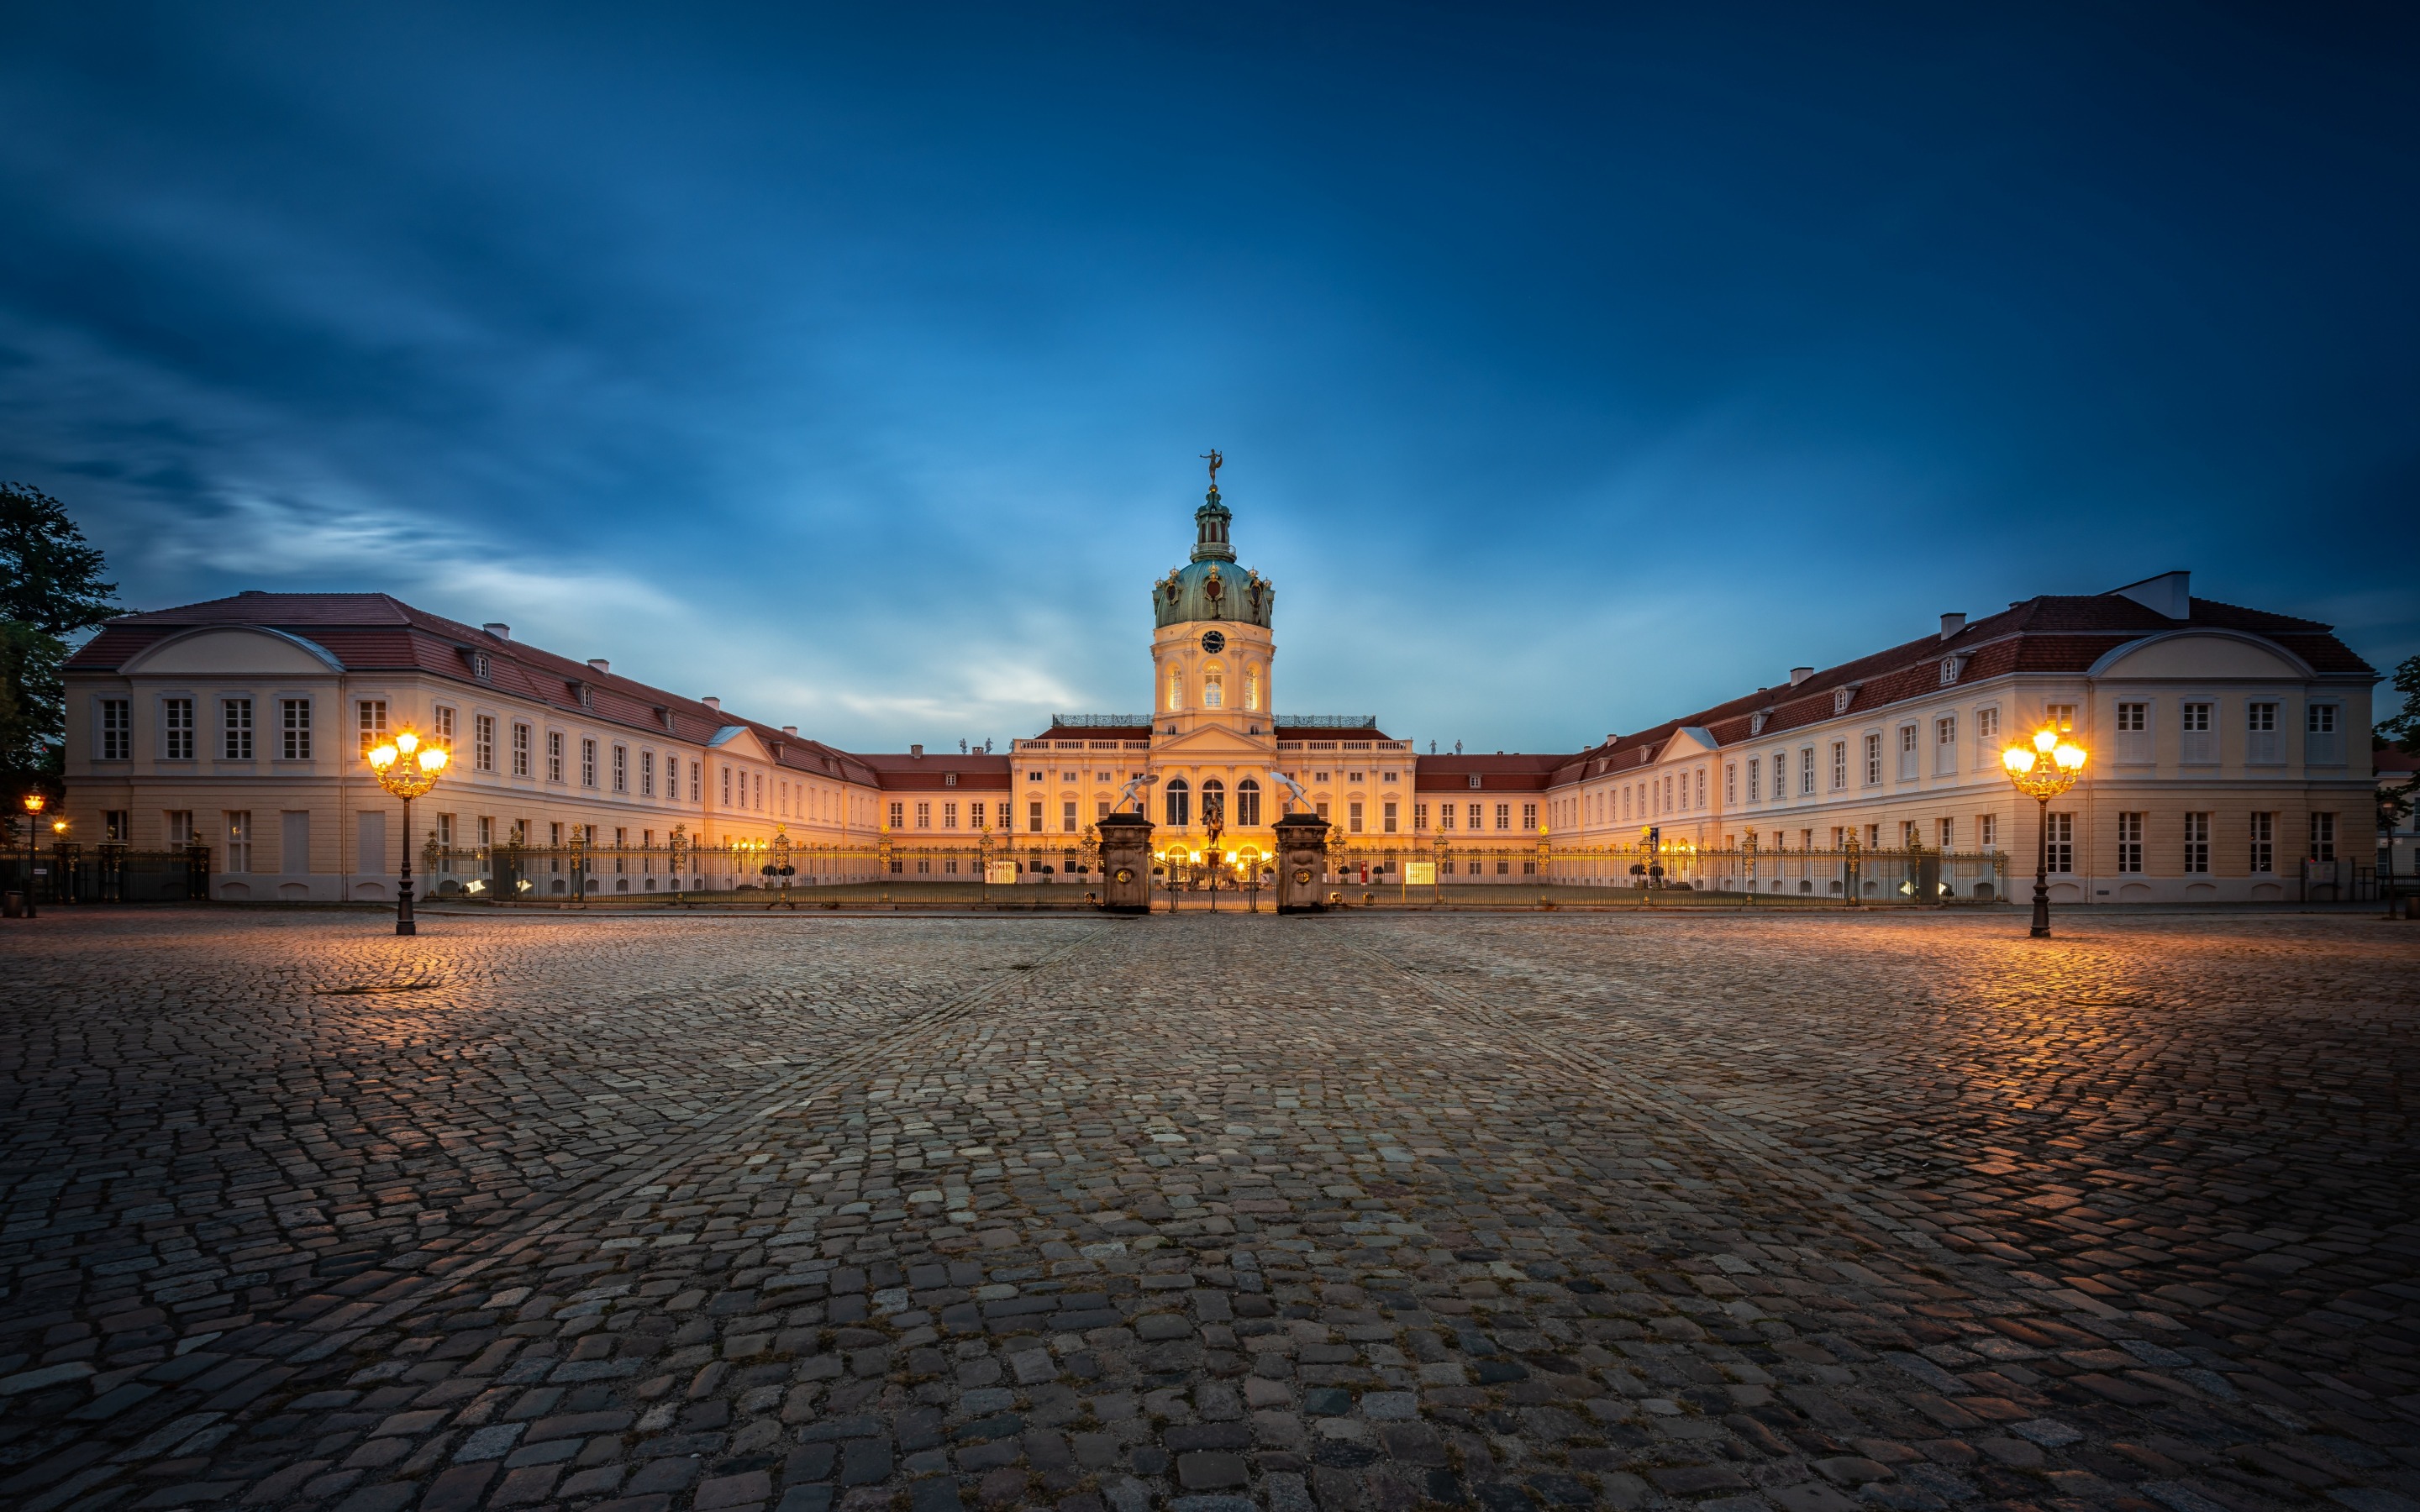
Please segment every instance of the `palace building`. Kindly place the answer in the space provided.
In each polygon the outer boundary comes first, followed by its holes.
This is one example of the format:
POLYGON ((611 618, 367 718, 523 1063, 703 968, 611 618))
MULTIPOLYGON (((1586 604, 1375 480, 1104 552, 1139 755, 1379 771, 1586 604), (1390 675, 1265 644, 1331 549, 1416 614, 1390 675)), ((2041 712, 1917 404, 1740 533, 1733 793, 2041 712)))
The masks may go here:
POLYGON ((1670 885, 1792 895, 2002 898, 2028 880, 2044 823, 2057 901, 2262 901, 2340 895, 2371 841, 2370 669, 2322 624, 2192 597, 2181 571, 2094 595, 2033 597, 1832 669, 1792 668, 1786 681, 1575 753, 1424 754, 1369 717, 1280 714, 1274 584, 1239 563, 1214 472, 1188 562, 1151 586, 1150 713, 1063 716, 1005 751, 857 753, 613 673, 609 660, 568 658, 374 594, 254 594, 114 619, 69 662, 68 817, 70 846, 207 847, 211 896, 235 901, 391 901, 405 843, 440 895, 671 894, 752 885, 786 867, 799 885, 1072 882, 1094 875, 1094 825, 1124 803, 1152 817, 1156 856, 1172 879, 1259 874, 1289 801, 1331 821, 1331 876, 1361 884, 1670 885), (2048 721, 2094 753, 2083 782, 2042 815, 2000 772, 2001 746, 2048 721), (450 748, 452 763, 404 836, 400 806, 374 782, 362 752, 406 725, 450 748))

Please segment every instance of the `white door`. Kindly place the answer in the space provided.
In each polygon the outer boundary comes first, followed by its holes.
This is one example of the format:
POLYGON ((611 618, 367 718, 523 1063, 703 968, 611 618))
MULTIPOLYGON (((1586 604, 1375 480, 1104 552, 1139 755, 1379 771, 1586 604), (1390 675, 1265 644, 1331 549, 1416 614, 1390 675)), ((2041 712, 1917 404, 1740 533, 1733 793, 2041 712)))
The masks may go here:
POLYGON ((355 870, 357 873, 383 876, 393 870, 388 863, 386 839, 386 814, 381 811, 365 811, 358 814, 358 847, 355 870))
POLYGON ((310 856, 310 812, 306 810, 281 811, 282 872, 288 874, 306 874, 311 872, 310 856))

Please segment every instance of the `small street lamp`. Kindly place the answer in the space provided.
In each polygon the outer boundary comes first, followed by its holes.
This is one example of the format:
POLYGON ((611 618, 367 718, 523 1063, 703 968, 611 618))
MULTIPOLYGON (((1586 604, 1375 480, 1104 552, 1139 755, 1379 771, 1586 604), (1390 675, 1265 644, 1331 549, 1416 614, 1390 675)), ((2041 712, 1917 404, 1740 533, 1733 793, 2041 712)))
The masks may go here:
POLYGON ((46 806, 46 796, 39 792, 30 792, 23 797, 23 806, 26 813, 27 855, 24 899, 26 918, 37 918, 35 874, 37 856, 36 833, 39 817, 46 806))
POLYGON ((2037 800, 2040 809, 2038 833, 2038 861, 2031 926, 2032 938, 2051 937, 2047 884, 2047 804, 2071 790, 2088 760, 2083 748, 2061 739, 2057 730, 2047 726, 2034 733, 2029 744, 2012 744, 2002 751, 2002 764, 2017 791, 2037 800))
POLYGON ((396 934, 405 937, 417 934, 412 912, 410 837, 411 833, 411 802, 431 791, 449 758, 442 747, 424 744, 419 735, 407 727, 365 754, 380 787, 403 802, 402 831, 404 838, 396 934))

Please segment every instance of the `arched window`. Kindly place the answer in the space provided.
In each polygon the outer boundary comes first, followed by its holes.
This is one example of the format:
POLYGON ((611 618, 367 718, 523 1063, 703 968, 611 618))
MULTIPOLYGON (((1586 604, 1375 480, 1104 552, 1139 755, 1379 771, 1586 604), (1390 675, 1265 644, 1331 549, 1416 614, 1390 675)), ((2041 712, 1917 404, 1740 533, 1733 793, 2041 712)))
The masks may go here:
POLYGON ((1177 668, 1171 671, 1169 682, 1167 707, 1172 711, 1184 708, 1184 685, 1183 669, 1177 668))
POLYGON ((1225 825, 1225 786, 1218 779, 1206 779, 1202 785, 1201 810, 1201 817, 1205 825, 1215 823, 1225 825))
POLYGON ((1219 664, 1213 662, 1205 668, 1202 689, 1202 706, 1206 709, 1216 709, 1223 707, 1223 670, 1219 664))
POLYGON ((1238 782, 1235 797, 1235 824, 1242 827, 1257 827, 1260 824, 1261 789, 1255 779, 1247 778, 1238 782))
POLYGON ((1244 707, 1247 711, 1257 712, 1260 708, 1260 669, 1254 664, 1246 669, 1244 686, 1244 707))
POLYGON ((1169 781, 1165 790, 1166 823, 1172 827, 1183 828, 1190 824, 1190 791, 1187 782, 1181 777, 1169 781))

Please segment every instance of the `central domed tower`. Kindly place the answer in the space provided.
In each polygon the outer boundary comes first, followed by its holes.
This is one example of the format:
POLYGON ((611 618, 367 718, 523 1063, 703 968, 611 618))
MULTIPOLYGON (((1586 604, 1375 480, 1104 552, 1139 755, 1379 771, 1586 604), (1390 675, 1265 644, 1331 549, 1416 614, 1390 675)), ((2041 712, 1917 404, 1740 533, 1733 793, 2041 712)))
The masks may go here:
POLYGON ((1268 580, 1238 565, 1230 536, 1231 511, 1222 503, 1213 467, 1211 485, 1196 515, 1197 541, 1188 563, 1154 585, 1154 725, 1158 735, 1184 733, 1207 722, 1256 736, 1271 733, 1274 590, 1268 580))

